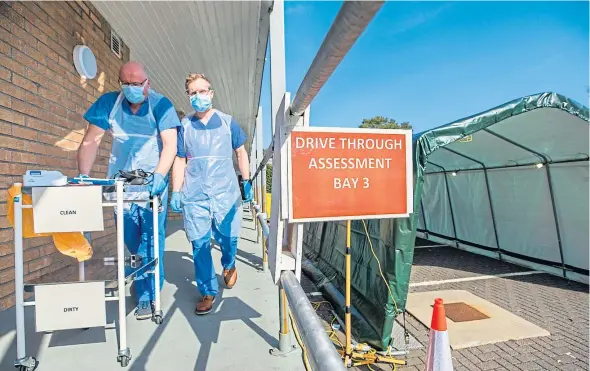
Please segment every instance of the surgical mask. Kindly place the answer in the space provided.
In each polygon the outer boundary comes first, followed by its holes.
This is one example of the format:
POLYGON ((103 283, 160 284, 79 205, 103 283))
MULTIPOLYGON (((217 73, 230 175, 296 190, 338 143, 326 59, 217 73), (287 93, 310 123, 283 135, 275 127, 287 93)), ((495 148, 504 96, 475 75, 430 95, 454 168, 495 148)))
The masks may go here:
POLYGON ((145 98, 144 93, 144 85, 140 86, 137 86, 123 85, 122 88, 124 94, 126 98, 130 103, 135 104, 142 102, 145 98))
POLYGON ((198 112, 202 112, 207 111, 211 106, 211 102, 212 104, 211 98, 209 94, 199 95, 201 94, 197 94, 190 96, 190 99, 192 107, 198 112))

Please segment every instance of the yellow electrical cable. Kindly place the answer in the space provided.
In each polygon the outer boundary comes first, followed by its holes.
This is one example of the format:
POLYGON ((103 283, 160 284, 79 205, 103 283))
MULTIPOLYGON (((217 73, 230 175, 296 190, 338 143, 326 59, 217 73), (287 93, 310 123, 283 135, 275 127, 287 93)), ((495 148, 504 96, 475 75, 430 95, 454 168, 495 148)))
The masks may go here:
POLYGON ((305 347, 300 338, 300 336, 296 326, 292 315, 289 311, 289 315, 292 327, 293 328, 296 339, 302 350, 303 354, 303 358, 305 367, 307 371, 311 371, 311 368, 308 361, 307 352, 305 347))
POLYGON ((362 220, 362 221, 367 239, 368 240, 371 251, 377 262, 379 270, 380 275, 384 282, 385 283, 395 307, 396 311, 396 316, 399 312, 399 311, 398 307, 388 283, 382 271, 380 262, 374 250, 366 224, 364 220, 362 220))
MULTIPOLYGON (((362 220, 366 236, 373 256, 377 262, 380 275, 386 286, 391 299, 392 300, 396 310, 396 314, 399 313, 399 308, 387 281, 382 271, 380 261, 375 252, 367 227, 366 222, 362 220)), ((341 349, 345 348, 343 344, 339 340, 332 326, 337 317, 334 317, 330 324, 330 330, 325 330, 329 334, 329 338, 334 342, 337 342, 341 349)), ((377 354, 376 350, 365 343, 357 345, 359 346, 366 346, 370 348, 365 354, 374 356, 377 354)), ((304 352, 306 368, 308 368, 306 352, 298 337, 298 333, 294 325, 293 325, 297 339, 304 352)), ((331 303, 324 301, 320 301, 318 302, 312 302, 316 311, 321 307, 321 304, 328 304, 332 307, 331 303)), ((395 358, 390 355, 390 349, 389 346, 386 355, 381 355, 382 358, 390 360, 395 360, 395 358)), ((396 364, 394 362, 392 366, 393 371, 397 370, 396 364)), ((370 371, 374 371, 369 364, 366 364, 370 371)), ((293 324, 293 319, 290 313, 291 321, 293 324)))

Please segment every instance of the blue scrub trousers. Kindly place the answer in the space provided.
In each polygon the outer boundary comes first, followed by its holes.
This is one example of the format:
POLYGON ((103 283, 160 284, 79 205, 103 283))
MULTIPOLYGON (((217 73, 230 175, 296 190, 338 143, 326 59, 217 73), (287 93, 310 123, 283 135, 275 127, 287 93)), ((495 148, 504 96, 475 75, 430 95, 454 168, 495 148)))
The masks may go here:
MULTIPOLYGON (((147 207, 145 208, 132 203, 129 209, 124 209, 124 241, 127 248, 131 254, 137 254, 143 257, 147 257, 148 261, 154 258, 153 237, 153 216, 151 208, 147 207)), ((155 301, 155 274, 143 272, 135 277, 135 291, 138 302, 155 301)), ((164 281, 164 257, 166 230, 167 202, 162 202, 163 211, 158 216, 159 260, 160 282, 160 290, 162 289, 164 281)), ((166 200, 167 191, 161 199, 166 200)), ((147 269, 148 272, 153 269, 147 269)))
POLYGON ((211 252, 211 229, 213 232, 213 236, 220 246, 222 255, 221 259, 221 263, 224 269, 231 269, 235 267, 235 258, 237 251, 238 237, 228 237, 224 235, 216 228, 215 223, 212 223, 212 227, 206 235, 199 239, 192 241, 194 266, 195 270, 195 275, 197 286, 201 295, 204 296, 208 295, 215 296, 218 294, 218 283, 211 252))

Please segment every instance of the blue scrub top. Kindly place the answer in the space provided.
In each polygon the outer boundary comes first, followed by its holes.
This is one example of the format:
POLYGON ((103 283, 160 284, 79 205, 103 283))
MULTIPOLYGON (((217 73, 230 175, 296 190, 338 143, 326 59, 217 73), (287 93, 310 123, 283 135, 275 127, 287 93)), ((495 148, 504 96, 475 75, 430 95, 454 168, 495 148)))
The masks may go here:
MULTIPOLYGON (((156 120, 160 132, 171 128, 180 127, 180 121, 172 102, 164 96, 152 90, 150 93, 150 101, 152 112, 156 120)), ((105 130, 110 130, 109 117, 110 113, 113 108, 120 93, 115 91, 103 94, 87 111, 84 117, 88 122, 105 130)), ((148 104, 142 104, 135 115, 138 116, 146 116, 148 113, 148 104)), ((122 99, 122 107, 125 113, 132 115, 129 103, 126 99, 122 99)))
MULTIPOLYGON (((230 126, 232 146, 233 150, 235 150, 241 146, 246 142, 247 136, 238 123, 232 118, 230 126)), ((178 133, 177 144, 178 148, 177 152, 177 156, 182 158, 186 158, 186 152, 184 142, 184 127, 180 126, 178 129, 178 133)), ((205 128, 210 129, 214 129, 218 128, 223 125, 222 121, 220 117, 217 113, 214 113, 209 120, 205 128)), ((200 121, 199 119, 194 116, 190 117, 191 121, 196 123, 200 121)))

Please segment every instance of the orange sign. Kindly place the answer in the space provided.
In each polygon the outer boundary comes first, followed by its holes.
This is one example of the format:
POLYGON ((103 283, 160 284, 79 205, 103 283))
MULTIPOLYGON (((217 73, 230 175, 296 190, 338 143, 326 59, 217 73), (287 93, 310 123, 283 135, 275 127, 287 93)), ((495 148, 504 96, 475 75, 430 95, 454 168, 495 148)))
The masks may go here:
POLYGON ((304 127, 295 127, 288 142, 289 162, 289 216, 291 222, 297 222, 406 217, 413 212, 413 179, 411 130, 362 129, 304 127))

